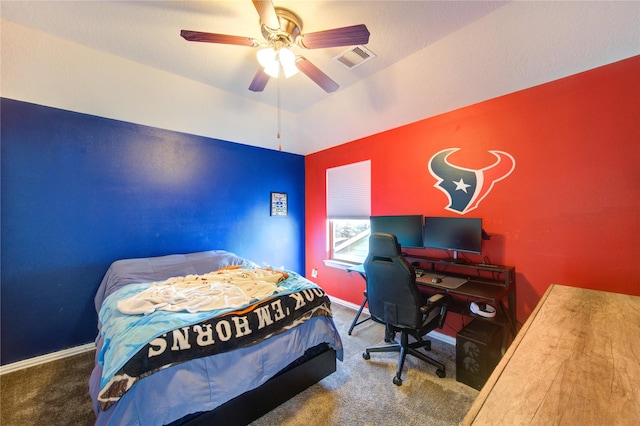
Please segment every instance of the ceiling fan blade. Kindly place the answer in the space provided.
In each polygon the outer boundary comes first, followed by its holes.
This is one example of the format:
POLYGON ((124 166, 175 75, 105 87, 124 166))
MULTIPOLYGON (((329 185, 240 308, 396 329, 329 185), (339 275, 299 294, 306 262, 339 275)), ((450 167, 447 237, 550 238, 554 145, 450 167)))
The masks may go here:
POLYGON ((269 79, 269 75, 265 73, 263 68, 261 66, 256 73, 248 89, 254 92, 259 92, 263 91, 269 79))
POLYGON ((180 35, 188 41, 216 43, 222 44, 237 45, 256 47, 259 45, 258 41, 252 38, 240 36, 202 32, 186 30, 181 30, 180 35))
POLYGON ((335 92, 339 87, 339 85, 323 72, 304 57, 299 57, 296 62, 296 65, 299 70, 312 80, 324 90, 328 93, 335 92))
POLYGON ((359 45, 368 44, 370 33, 364 24, 351 26, 327 30, 305 34, 299 38, 298 44, 302 47, 310 49, 344 46, 359 45))
POLYGON ((280 27, 280 23, 276 13, 275 9, 271 0, 253 0, 253 3, 260 17, 261 24, 273 30, 278 30, 280 27))

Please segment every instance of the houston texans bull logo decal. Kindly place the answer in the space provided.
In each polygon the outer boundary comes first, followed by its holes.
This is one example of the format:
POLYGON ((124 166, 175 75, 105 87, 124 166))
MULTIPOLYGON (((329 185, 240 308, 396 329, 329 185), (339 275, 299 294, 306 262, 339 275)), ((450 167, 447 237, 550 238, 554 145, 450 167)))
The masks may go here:
POLYGON ((495 183, 507 177, 515 169, 515 159, 508 153, 494 150, 489 152, 497 158, 496 162, 484 168, 476 170, 461 167, 450 164, 447 159, 452 154, 461 148, 449 148, 436 153, 429 161, 429 172, 438 180, 434 186, 444 192, 449 200, 449 205, 444 209, 461 214, 466 213, 477 208, 479 204, 488 194, 492 189, 495 183))

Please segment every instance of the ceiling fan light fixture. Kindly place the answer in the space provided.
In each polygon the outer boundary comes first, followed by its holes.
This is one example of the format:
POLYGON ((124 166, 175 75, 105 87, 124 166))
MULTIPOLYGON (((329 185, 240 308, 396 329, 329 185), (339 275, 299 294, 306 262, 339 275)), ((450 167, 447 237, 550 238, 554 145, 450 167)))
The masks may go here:
POLYGON ((286 79, 298 72, 298 69, 295 64, 296 60, 295 55, 290 49, 284 47, 277 50, 270 47, 268 48, 262 49, 257 52, 257 57, 258 61, 263 68, 266 74, 274 78, 278 78, 281 65, 286 79))
POLYGON ((260 65, 265 68, 272 66, 275 63, 277 63, 276 55, 276 51, 272 48, 268 48, 262 49, 257 52, 257 59, 260 65))
POLYGON ((264 68, 265 73, 271 77, 274 78, 278 78, 279 76, 280 66, 278 62, 275 62, 265 67, 264 68))
POLYGON ((294 75, 299 71, 295 64, 296 60, 295 55, 290 49, 286 48, 281 48, 278 53, 280 63, 282 66, 285 77, 286 79, 294 75))
POLYGON ((278 78, 280 65, 277 52, 273 48, 269 47, 269 48, 262 49, 257 52, 257 57, 259 64, 263 67, 266 74, 273 78, 278 78))

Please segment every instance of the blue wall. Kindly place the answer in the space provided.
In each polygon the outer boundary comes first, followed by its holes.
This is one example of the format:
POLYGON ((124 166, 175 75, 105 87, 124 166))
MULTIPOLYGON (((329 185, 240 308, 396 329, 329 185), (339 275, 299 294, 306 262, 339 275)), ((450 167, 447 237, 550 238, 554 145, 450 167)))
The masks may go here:
POLYGON ((5 364, 91 342, 97 333, 93 297, 104 273, 112 261, 122 258, 153 256, 223 248, 257 262, 304 272, 304 157, 260 148, 153 128, 10 100, 2 98, 1 162, 1 363, 5 364), (289 196, 289 216, 270 217, 270 191, 286 192, 289 196))

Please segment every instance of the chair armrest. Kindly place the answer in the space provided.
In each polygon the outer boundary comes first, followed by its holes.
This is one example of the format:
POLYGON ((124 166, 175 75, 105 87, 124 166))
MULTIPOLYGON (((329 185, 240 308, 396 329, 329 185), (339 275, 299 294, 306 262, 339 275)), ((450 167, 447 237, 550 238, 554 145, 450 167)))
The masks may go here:
POLYGON ((441 306, 446 306, 451 297, 449 294, 438 293, 433 295, 427 299, 426 304, 420 307, 421 313, 426 314, 435 308, 441 306))
POLYGON ((448 307, 448 303, 452 296, 448 294, 439 293, 432 296, 427 299, 426 305, 422 306, 420 310, 425 317, 434 319, 438 317, 438 321, 436 327, 441 329, 444 325, 447 313, 448 307), (437 314, 433 313, 437 312, 437 314))
POLYGON ((427 306, 440 305, 442 305, 448 302, 451 297, 449 294, 437 293, 439 294, 435 294, 427 299, 426 304, 427 302, 427 306))

